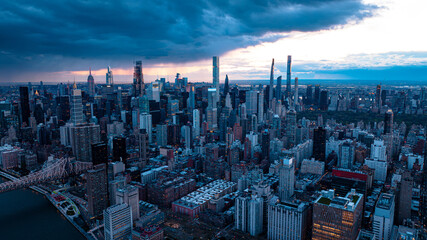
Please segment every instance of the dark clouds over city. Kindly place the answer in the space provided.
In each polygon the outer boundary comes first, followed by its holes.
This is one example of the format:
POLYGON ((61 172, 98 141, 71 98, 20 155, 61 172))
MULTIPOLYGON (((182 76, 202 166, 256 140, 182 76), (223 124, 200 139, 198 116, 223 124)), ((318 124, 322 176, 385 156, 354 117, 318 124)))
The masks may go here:
POLYGON ((135 58, 141 58, 154 63, 173 63, 193 61, 209 58, 213 55, 220 55, 234 49, 259 44, 263 42, 273 42, 286 36, 280 33, 295 31, 314 31, 331 28, 351 22, 357 22, 372 15, 377 7, 354 0, 274 0, 244 1, 240 0, 198 1, 155 0, 151 1, 135 1, 43 0, 32 1, 22 0, 0 1, 0 73, 10 77, 18 71, 34 71, 47 72, 81 70, 86 69, 89 63, 94 67, 103 65, 106 60, 113 61, 117 66, 127 64, 135 58))

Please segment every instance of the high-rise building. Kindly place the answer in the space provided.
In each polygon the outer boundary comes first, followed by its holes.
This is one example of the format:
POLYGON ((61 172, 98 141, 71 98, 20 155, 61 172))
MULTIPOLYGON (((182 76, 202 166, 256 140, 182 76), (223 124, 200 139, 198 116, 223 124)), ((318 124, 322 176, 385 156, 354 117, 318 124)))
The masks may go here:
POLYGON ((144 95, 145 91, 145 87, 144 83, 142 67, 142 61, 136 61, 135 64, 134 68, 133 81, 133 92, 135 97, 138 97, 144 95))
POLYGON ((213 59, 213 88, 217 89, 216 90, 216 98, 215 102, 216 104, 219 100, 219 92, 220 94, 219 87, 219 75, 220 77, 219 68, 219 58, 218 56, 214 56, 213 59))
POLYGON ((71 142, 71 146, 73 151, 74 156, 75 156, 77 161, 92 162, 92 144, 100 142, 100 129, 99 125, 91 124, 82 124, 70 127, 71 142))
POLYGON ((119 205, 114 205, 104 210, 104 230, 105 240, 120 240, 129 238, 131 234, 132 230, 132 214, 131 207, 126 204, 117 204, 119 205))
POLYGON ((21 123, 25 123, 27 127, 28 126, 29 126, 30 111, 29 102, 29 92, 28 87, 22 86, 19 88, 20 94, 20 98, 21 116, 21 123))
POLYGON ((140 217, 139 200, 139 195, 138 188, 132 185, 126 185, 126 186, 117 190, 116 195, 116 203, 121 204, 121 203, 125 203, 131 207, 132 211, 132 219, 133 221, 139 218, 140 217))
POLYGON ((291 108, 288 112, 286 116, 286 130, 287 148, 291 148, 295 146, 296 144, 296 137, 297 119, 296 112, 295 110, 291 108))
POLYGON ((311 223, 310 208, 309 204, 301 202, 302 203, 285 202, 279 201, 276 196, 277 201, 272 200, 268 206, 268 228, 267 235, 269 240, 306 240, 310 239, 310 232, 311 223))
POLYGON ((291 98, 291 65, 292 59, 291 55, 288 55, 287 60, 287 81, 286 92, 286 96, 287 98, 291 98))
POLYGON ((265 159, 269 160, 270 152, 270 133, 267 128, 262 133, 261 139, 261 143, 262 157, 265 159))
POLYGON ((148 135, 149 143, 152 143, 152 115, 147 113, 142 113, 144 114, 140 114, 140 129, 144 129, 148 135))
POLYGON ((325 156, 326 146, 326 130, 321 127, 314 129, 313 140, 313 156, 315 159, 316 160, 324 161, 326 160, 325 156))
POLYGON ((193 112, 192 119, 193 135, 195 137, 199 137, 200 135, 200 113, 198 109, 194 109, 193 112))
POLYGON ((88 170, 87 173, 87 188, 88 208, 89 214, 93 217, 98 216, 103 213, 104 209, 108 208, 108 192, 107 175, 106 164, 102 163, 104 164, 95 165, 94 169, 88 170))
POLYGON ((328 95, 328 91, 324 90, 323 89, 320 93, 320 99, 319 106, 320 110, 325 111, 329 110, 328 109, 329 103, 328 95))
POLYGON ((229 92, 229 79, 227 74, 226 76, 224 86, 224 95, 226 96, 229 92))
POLYGON ((259 92, 257 94, 257 118, 259 123, 263 123, 264 121, 264 90, 261 88, 259 92))
POLYGON ((167 125, 165 124, 158 124, 156 127, 156 137, 157 145, 162 146, 166 146, 167 144, 167 125))
POLYGON ((91 73, 91 69, 89 69, 89 75, 87 79, 88 87, 88 92, 90 96, 94 96, 95 94, 95 86, 94 79, 91 73))
POLYGON ((282 80, 282 76, 279 76, 277 79, 276 93, 276 97, 277 101, 282 100, 282 83, 281 85, 282 80))
POLYGON ((351 169, 352 169, 355 155, 355 146, 348 142, 344 142, 343 144, 339 145, 339 155, 338 159, 339 159, 338 165, 340 168, 351 169))
POLYGON ((279 168, 279 196, 281 201, 286 201, 290 199, 293 195, 294 194, 295 180, 295 176, 294 163, 295 159, 293 157, 291 158, 286 158, 282 159, 282 162, 280 167, 279 168))
POLYGON ((106 85, 108 86, 112 86, 114 84, 113 79, 113 74, 109 65, 107 70, 106 77, 106 85))
POLYGON ((395 206, 394 195, 385 193, 381 193, 376 205, 374 213, 373 224, 373 231, 375 235, 375 240, 386 240, 391 239, 395 210, 395 206))
POLYGON ((106 144, 103 142, 99 142, 91 145, 92 155, 92 162, 94 166, 100 164, 108 164, 108 151, 107 144, 106 144))
POLYGON ((236 198, 235 211, 235 224, 237 229, 246 232, 250 233, 250 235, 255 236, 259 235, 263 230, 263 198, 253 195, 251 196, 241 196, 236 198))
POLYGON ((312 85, 307 85, 306 92, 306 104, 309 105, 313 104, 313 96, 312 85))
POLYGON ((127 156, 126 142, 126 138, 122 137, 114 137, 113 140, 113 161, 116 162, 122 162, 126 164, 127 156))
POLYGON ((269 104, 273 98, 273 94, 274 82, 274 59, 273 57, 272 62, 270 74, 270 78, 269 93, 269 104))
POLYGON ((378 160, 385 161, 387 160, 386 147, 383 140, 380 140, 376 139, 372 145, 371 143, 371 151, 370 155, 371 159, 376 159, 378 160))
POLYGON ((402 225, 405 222, 403 221, 411 218, 411 209, 413 190, 413 177, 412 177, 410 172, 409 171, 405 171, 402 175, 401 180, 399 197, 398 212, 398 224, 402 225))
POLYGON ((363 194, 356 193, 354 189, 344 197, 335 196, 334 190, 322 191, 322 195, 317 198, 313 205, 313 227, 312 238, 313 240, 336 239, 353 240, 357 238, 361 225, 363 214, 363 208, 364 202, 363 194))
POLYGON ((381 85, 377 85, 376 91, 375 102, 377 108, 380 109, 382 105, 382 101, 381 94, 382 93, 381 89, 381 85))
POLYGON ((393 133, 393 112, 390 108, 385 114, 384 125, 384 134, 389 134, 393 133))
POLYGON ((319 106, 320 96, 320 85, 316 84, 315 87, 314 95, 313 104, 317 106, 319 106))
POLYGON ((250 116, 257 113, 257 106, 258 104, 257 99, 257 91, 253 90, 251 90, 246 92, 246 112, 248 116, 250 116))
POLYGON ((83 117, 83 111, 82 96, 81 91, 79 88, 78 90, 75 83, 74 85, 71 97, 71 113, 70 115, 71 119, 70 118, 72 124, 76 125, 81 124, 84 122, 83 117))
POLYGON ((298 85, 298 77, 295 78, 295 83, 294 98, 294 105, 297 111, 299 111, 299 100, 298 85))

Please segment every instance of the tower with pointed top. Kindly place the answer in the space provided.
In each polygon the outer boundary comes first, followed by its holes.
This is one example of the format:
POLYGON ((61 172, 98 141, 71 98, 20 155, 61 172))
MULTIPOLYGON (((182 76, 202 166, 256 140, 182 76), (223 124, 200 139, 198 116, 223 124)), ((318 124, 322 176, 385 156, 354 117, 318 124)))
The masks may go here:
POLYGON ((226 96, 229 91, 229 80, 228 75, 226 75, 224 87, 224 95, 226 96))
POLYGON ((270 76, 269 94, 269 101, 270 103, 273 98, 274 78, 274 59, 273 57, 272 62, 270 76))
POLYGON ((94 96, 95 94, 95 90, 94 79, 91 73, 91 68, 89 68, 89 75, 87 79, 88 89, 89 94, 90 96, 94 96))
POLYGON ((286 93, 286 97, 289 98, 291 97, 291 65, 292 59, 291 55, 288 55, 287 62, 287 80, 286 93))

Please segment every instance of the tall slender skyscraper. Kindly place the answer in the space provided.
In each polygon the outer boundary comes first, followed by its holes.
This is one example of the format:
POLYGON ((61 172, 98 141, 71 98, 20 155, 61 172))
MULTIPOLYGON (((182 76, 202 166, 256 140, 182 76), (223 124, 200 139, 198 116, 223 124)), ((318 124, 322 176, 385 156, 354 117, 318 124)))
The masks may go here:
POLYGON ((377 85, 376 92, 376 96, 375 101, 377 102, 375 102, 377 107, 379 108, 377 109, 380 109, 382 105, 381 90, 381 85, 377 85))
POLYGON ((299 111, 297 110, 300 110, 298 108, 299 104, 299 100, 298 97, 299 99, 298 88, 298 77, 296 77, 295 80, 295 86, 294 101, 295 110, 299 111))
POLYGON ((95 90, 94 79, 91 73, 91 69, 89 69, 89 75, 87 79, 88 87, 88 91, 90 96, 94 96, 95 94, 95 90))
POLYGON ((291 96, 291 61, 292 61, 291 59, 291 55, 288 55, 287 62, 287 82, 286 93, 286 97, 290 98, 291 96))
POLYGON ((281 87, 282 76, 279 76, 277 79, 276 94, 276 99, 278 100, 282 100, 282 89, 281 91, 282 85, 281 87))
POLYGON ((110 66, 108 66, 108 70, 106 74, 106 85, 111 86, 114 84, 113 81, 113 74, 110 68, 110 66))
POLYGON ((393 131, 393 112, 390 108, 386 113, 385 115, 384 126, 384 134, 392 133, 393 131))
POLYGON ((295 176, 294 163, 295 159, 293 158, 284 158, 282 161, 282 165, 279 169, 279 196, 281 201, 285 201, 290 199, 294 193, 295 180, 295 176))
POLYGON ((216 90, 216 94, 217 94, 216 98, 216 102, 220 101, 219 100, 219 58, 218 56, 214 56, 213 59, 213 88, 217 89, 216 90))
POLYGON ((76 88, 78 87, 74 84, 71 97, 71 122, 75 125, 82 124, 83 122, 83 110, 82 97, 81 90, 76 88))
POLYGON ((23 86, 21 86, 19 90, 20 90, 20 98, 21 116, 21 123, 25 123, 28 127, 29 125, 30 110, 29 103, 29 94, 28 89, 30 88, 23 86))
POLYGON ((224 96, 226 96, 229 91, 229 80, 228 75, 226 75, 224 87, 224 96))
POLYGON ((143 77, 142 66, 142 62, 140 61, 136 61, 134 68, 133 82, 133 86, 134 96, 136 97, 144 95, 144 91, 145 89, 143 77))
POLYGON ((273 57, 272 62, 270 75, 270 79, 269 96, 269 103, 273 98, 274 76, 274 59, 273 57))

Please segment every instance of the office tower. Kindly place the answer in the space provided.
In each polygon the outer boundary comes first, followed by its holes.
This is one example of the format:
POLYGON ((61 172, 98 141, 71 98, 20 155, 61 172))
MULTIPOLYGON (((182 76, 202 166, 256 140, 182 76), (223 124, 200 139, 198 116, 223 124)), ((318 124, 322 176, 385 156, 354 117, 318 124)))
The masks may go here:
POLYGON ((290 109, 287 114, 286 117, 286 130, 287 148, 291 148, 296 145, 296 137, 297 119, 296 112, 294 109, 290 109))
POLYGON ((22 86, 19 88, 20 94, 20 98, 21 116, 21 123, 25 123, 27 127, 28 125, 29 127, 29 119, 31 112, 30 114, 29 99, 29 92, 28 87, 22 86))
POLYGON ((92 162, 92 155, 91 150, 92 150, 91 146, 92 144, 100 142, 100 126, 92 124, 82 124, 70 127, 71 142, 71 146, 73 151, 74 156, 75 156, 77 161, 88 162, 92 162))
POLYGON ((105 240, 120 240, 129 238, 131 234, 132 230, 132 214, 131 207, 126 204, 117 204, 119 205, 114 205, 104 210, 104 230, 105 240))
POLYGON ((310 208, 309 204, 301 202, 301 203, 286 202, 276 201, 271 201, 268 207, 268 228, 267 235, 269 240, 305 240, 310 239, 310 234, 311 221, 310 208))
POLYGON ((83 111, 82 96, 81 91, 79 88, 78 90, 75 83, 74 85, 71 97, 71 113, 70 115, 71 119, 71 123, 75 125, 81 124, 84 122, 83 117, 83 111))
POLYGON ((137 220, 140 216, 139 211, 140 211, 139 206, 139 195, 138 188, 132 185, 126 185, 126 186, 117 190, 116 195, 116 203, 120 204, 124 203, 130 206, 132 210, 132 219, 133 221, 137 220))
POLYGON ((95 94, 95 88, 94 79, 91 73, 91 68, 89 71, 89 75, 87 79, 88 87, 88 92, 90 96, 94 96, 95 94))
POLYGON ((240 196, 236 198, 235 203, 236 208, 235 215, 235 221, 236 229, 246 232, 250 233, 251 236, 256 236, 262 233, 263 227, 263 198, 253 195, 251 196, 240 196))
POLYGON ((184 141, 186 149, 191 149, 192 145, 192 141, 191 130, 190 126, 186 125, 183 125, 181 128, 181 137, 184 141))
POLYGON ((361 224, 363 213, 363 194, 356 193, 353 188, 345 197, 341 197, 335 196, 334 190, 322 191, 322 196, 319 196, 313 205, 313 227, 312 238, 313 240, 334 239, 353 240, 357 238, 361 224))
POLYGON ((219 102, 219 97, 220 93, 219 88, 219 74, 220 76, 219 69, 219 58, 218 56, 214 56, 213 59, 213 88, 217 89, 216 90, 215 103, 219 102))
POLYGON ((282 98, 282 85, 281 87, 282 76, 280 76, 277 78, 276 95, 276 100, 278 101, 280 100, 281 102, 282 98))
POLYGON ((189 94, 188 102, 188 106, 190 110, 193 110, 195 107, 196 100, 195 99, 195 91, 194 86, 191 86, 189 94))
POLYGON ((151 114, 143 113, 141 114, 140 115, 140 129, 145 129, 148 135, 149 143, 152 143, 152 116, 151 114))
POLYGON ((320 96, 320 85, 316 84, 315 87, 314 95, 313 104, 317 106, 319 106, 320 96))
POLYGON ((269 160, 270 148, 270 134, 268 129, 266 129, 262 132, 261 141, 261 145, 262 155, 263 159, 265 159, 269 160))
POLYGON ((286 158, 282 159, 282 162, 280 167, 279 168, 279 195, 281 202, 289 200, 292 197, 294 193, 295 181, 295 176, 294 163, 295 159, 293 157, 291 158, 286 158))
POLYGON ((272 62, 270 74, 270 78, 269 93, 269 104, 273 98, 273 94, 274 82, 274 59, 273 57, 272 62))
POLYGON ((323 89, 320 93, 320 102, 319 104, 320 110, 325 111, 329 110, 328 109, 329 103, 328 95, 328 91, 324 90, 323 89))
POLYGON ((291 98, 291 63, 292 59, 291 55, 288 55, 287 62, 287 81, 286 92, 286 96, 287 98, 291 98))
POLYGON ((375 102, 377 108, 380 109, 382 105, 381 89, 381 85, 377 85, 376 91, 375 102))
MULTIPOLYGON (((139 160, 140 164, 144 167, 147 165, 148 159, 147 152, 149 145, 149 143, 148 134, 147 134, 145 129, 140 129, 136 137, 137 137, 139 148, 138 146, 139 154, 139 160)), ((166 133, 164 137, 168 136, 166 135, 166 133)))
POLYGON ((306 94, 306 104, 310 105, 313 104, 313 96, 312 85, 307 85, 306 94))
POLYGON ((257 114, 259 124, 264 122, 264 95, 262 87, 261 89, 257 95, 257 114))
POLYGON ((412 192, 413 186, 413 177, 412 177, 410 172, 409 171, 405 171, 402 175, 401 179, 400 188, 399 198, 398 211, 398 224, 403 224, 405 219, 410 219, 411 217, 411 207, 413 191, 412 192))
POLYGON ((325 161, 326 141, 326 130, 321 127, 316 128, 318 129, 314 129, 313 140, 313 157, 317 160, 321 161, 325 161))
POLYGON ((158 124, 156 127, 156 137, 157 145, 162 146, 166 146, 167 144, 167 125, 165 124, 158 124))
POLYGON ((373 144, 371 144, 371 151, 370 155, 371 159, 386 161, 387 160, 386 147, 384 144, 384 141, 382 140, 375 139, 373 144))
POLYGON ((257 113, 257 91, 253 90, 251 90, 246 92, 246 112, 248 116, 250 116, 257 113))
POLYGON ((373 222, 373 231, 375 235, 375 239, 382 240, 386 240, 391 239, 395 210, 395 206, 394 195, 385 193, 381 193, 376 205, 374 213, 373 222))
POLYGON ((92 157, 92 162, 94 166, 100 164, 108 164, 108 148, 106 143, 102 142, 98 142, 91 145, 92 157))
POLYGON ((127 157, 126 142, 126 138, 122 137, 114 137, 113 140, 113 161, 116 162, 122 162, 126 164, 127 157))
POLYGON ((295 80, 295 86, 294 99, 294 103, 296 110, 299 110, 298 105, 299 107, 299 101, 298 86, 298 77, 296 77, 295 80))
POLYGON ((93 218, 103 213, 104 209, 108 208, 108 195, 107 172, 106 165, 104 162, 103 164, 95 165, 93 169, 87 171, 87 183, 86 188, 87 186, 88 209, 89 213, 93 218))
POLYGON ((393 112, 390 108, 385 114, 384 125, 384 134, 389 134, 393 133, 393 112))
POLYGON ((109 65, 107 70, 106 77, 106 85, 108 86, 112 86, 114 84, 113 79, 113 74, 109 65))
POLYGON ((217 93, 215 88, 208 88, 208 104, 207 108, 208 108, 212 109, 217 107, 216 100, 215 101, 216 93, 217 93))
POLYGON ((133 92, 135 97, 143 96, 145 93, 145 88, 143 76, 142 65, 142 61, 136 61, 135 64, 134 68, 133 81, 133 92))
POLYGON ((354 158, 355 154, 355 148, 352 144, 348 142, 344 142, 343 144, 339 145, 339 155, 338 159, 339 159, 338 165, 340 168, 351 169, 352 169, 353 165, 354 158))
POLYGON ((224 95, 226 96, 229 92, 229 80, 228 75, 226 75, 224 87, 224 95))
POLYGON ((193 112, 192 119, 193 135, 195 138, 200 136, 200 113, 198 109, 194 109, 193 112))

